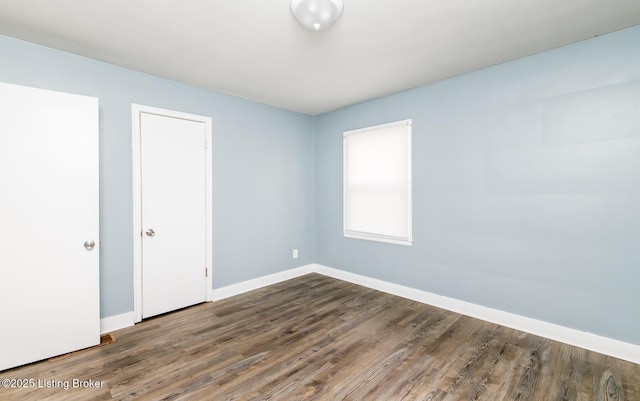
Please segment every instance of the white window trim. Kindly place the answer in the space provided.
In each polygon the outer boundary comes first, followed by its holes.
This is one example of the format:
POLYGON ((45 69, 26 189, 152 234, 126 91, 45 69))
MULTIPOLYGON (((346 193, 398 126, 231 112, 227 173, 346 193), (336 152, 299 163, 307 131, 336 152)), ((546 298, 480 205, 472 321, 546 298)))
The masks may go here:
POLYGON ((412 119, 407 119, 399 121, 363 128, 347 131, 343 133, 343 226, 343 236, 348 238, 360 239, 400 245, 411 246, 413 242, 412 213, 412 119), (346 230, 346 212, 347 190, 347 153, 344 139, 351 135, 393 127, 397 126, 408 126, 408 139, 409 151, 407 156, 408 170, 407 216, 408 238, 396 237, 370 233, 346 230))

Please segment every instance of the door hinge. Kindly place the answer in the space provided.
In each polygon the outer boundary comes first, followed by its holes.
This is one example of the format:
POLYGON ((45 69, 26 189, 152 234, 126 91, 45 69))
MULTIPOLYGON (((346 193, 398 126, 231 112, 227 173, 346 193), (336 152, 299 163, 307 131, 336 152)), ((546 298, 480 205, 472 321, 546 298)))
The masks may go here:
POLYGON ((205 277, 208 277, 208 270, 206 266, 205 269, 205 277))

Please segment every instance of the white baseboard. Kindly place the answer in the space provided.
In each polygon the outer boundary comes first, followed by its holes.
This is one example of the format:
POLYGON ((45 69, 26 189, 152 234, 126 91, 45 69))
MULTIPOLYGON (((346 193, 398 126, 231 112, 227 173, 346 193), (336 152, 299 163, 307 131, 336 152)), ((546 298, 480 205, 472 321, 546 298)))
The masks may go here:
MULTIPOLYGON (((534 319, 503 311, 431 293, 340 270, 317 264, 310 264, 304 266, 265 276, 213 290, 213 301, 220 300, 311 273, 317 273, 430 305, 511 328, 596 352, 640 364, 640 346, 534 319)), ((128 312, 120 315, 104 318, 100 322, 101 333, 105 333, 134 325, 134 312, 128 312)))
POLYGON ((239 283, 219 288, 213 290, 213 296, 212 300, 215 301, 223 299, 277 283, 314 272, 315 265, 311 264, 296 268, 246 281, 239 283))
MULTIPOLYGON (((314 272, 315 265, 306 265, 300 267, 269 275, 228 286, 213 290, 212 295, 212 301, 219 300, 277 283, 293 278, 314 272)), ((100 319, 100 333, 102 334, 132 326, 135 324, 135 313, 133 311, 122 314, 100 319)))
POLYGON ((126 313, 109 317, 103 318, 100 321, 100 333, 102 334, 132 326, 134 325, 134 312, 132 311, 126 313))
POLYGON ((324 275, 416 301, 493 323, 575 346, 635 363, 640 365, 640 346, 538 320, 443 296, 336 269, 316 264, 313 268, 314 272, 324 275))

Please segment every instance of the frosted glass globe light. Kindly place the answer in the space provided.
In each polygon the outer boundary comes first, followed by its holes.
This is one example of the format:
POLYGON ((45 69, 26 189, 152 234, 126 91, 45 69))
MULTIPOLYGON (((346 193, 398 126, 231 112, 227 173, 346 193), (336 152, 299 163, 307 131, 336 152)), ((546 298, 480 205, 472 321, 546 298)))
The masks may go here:
POLYGON ((343 10, 343 4, 342 0, 291 0, 290 7, 292 13, 303 26, 308 29, 317 31, 326 29, 334 23, 340 16, 343 10))

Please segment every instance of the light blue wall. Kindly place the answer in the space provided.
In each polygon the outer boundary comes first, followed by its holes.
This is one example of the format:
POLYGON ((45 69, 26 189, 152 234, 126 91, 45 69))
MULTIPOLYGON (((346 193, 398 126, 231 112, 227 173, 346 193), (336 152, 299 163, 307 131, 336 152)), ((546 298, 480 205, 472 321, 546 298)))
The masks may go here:
POLYGON ((213 118, 213 284, 216 288, 313 262, 313 142, 311 117, 208 91, 18 40, 0 36, 0 81, 99 97, 100 103, 100 150, 101 298, 101 315, 105 317, 133 311, 133 295, 131 102, 208 116, 213 118), (294 261, 290 254, 295 247, 300 251, 300 258, 294 261))
POLYGON ((640 155, 640 28, 634 28, 449 79, 444 81, 325 114, 315 119, 316 260, 321 264, 636 344, 640 344, 640 155), (342 237, 342 131, 409 118, 413 118, 414 244, 410 248, 342 237))
POLYGON ((0 36, 0 81, 100 97, 101 217, 101 313, 104 318, 133 310, 132 255, 131 102, 212 116, 214 141, 214 288, 220 287, 313 262, 618 339, 640 345, 640 322, 638 315, 640 273, 640 28, 634 28, 443 81, 313 118, 212 92, 6 37, 0 36), (408 118, 413 118, 414 222, 414 246, 406 247, 342 238, 342 131, 408 118), (292 248, 300 248, 300 259, 291 260, 292 248))

